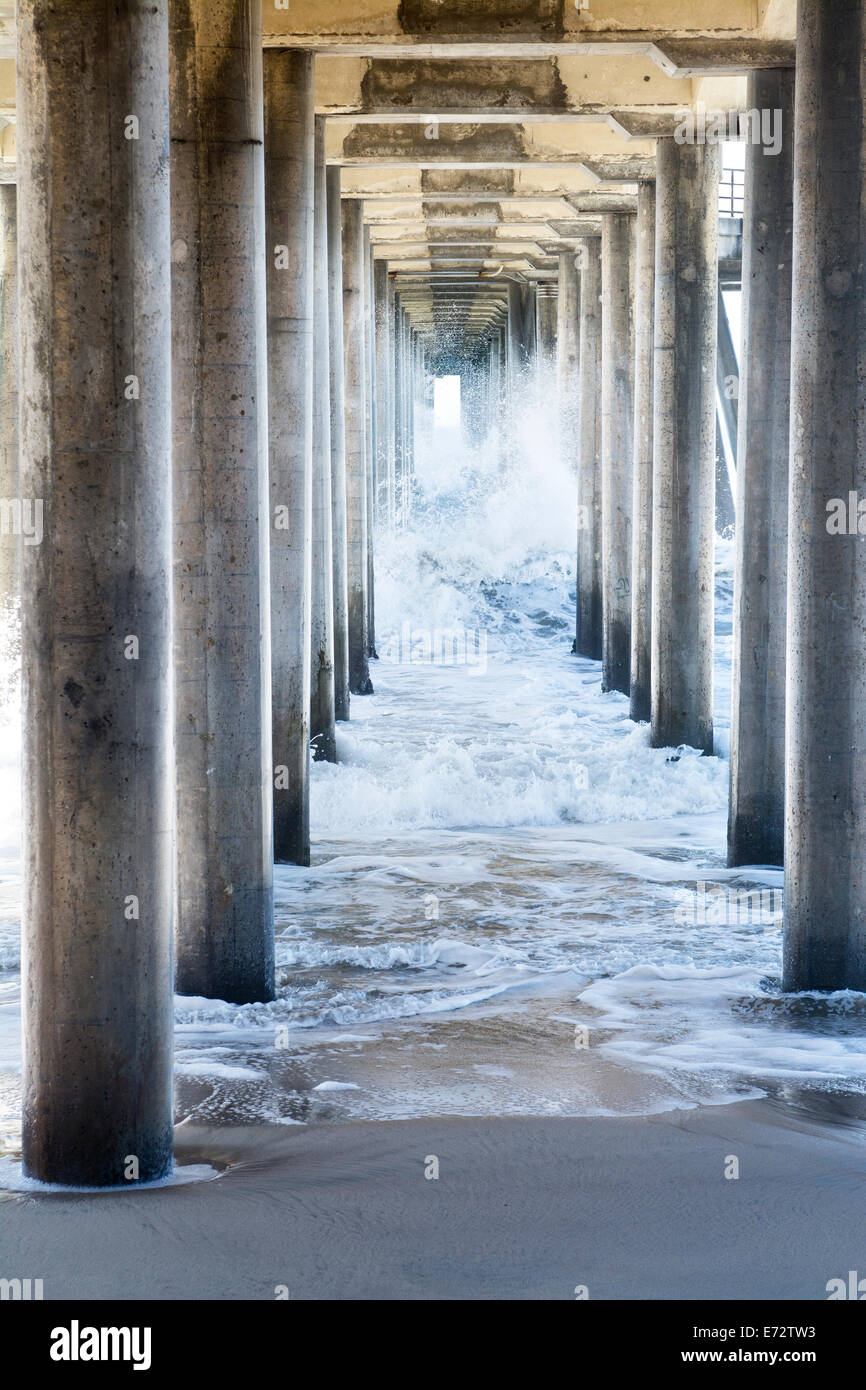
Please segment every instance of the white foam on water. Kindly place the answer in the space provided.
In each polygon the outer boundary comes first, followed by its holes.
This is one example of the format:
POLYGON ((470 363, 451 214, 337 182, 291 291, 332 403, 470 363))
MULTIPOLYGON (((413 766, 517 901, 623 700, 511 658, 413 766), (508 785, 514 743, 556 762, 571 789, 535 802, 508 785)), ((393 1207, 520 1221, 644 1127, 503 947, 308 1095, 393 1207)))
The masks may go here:
POLYGON ((594 1026, 613 1035, 598 1045, 608 1058, 655 1072, 678 1070, 723 1078, 740 1077, 761 1082, 797 1081, 866 1093, 866 995, 854 992, 782 994, 777 983, 752 966, 720 966, 714 969, 642 965, 591 985, 580 994, 580 1002, 595 1012, 594 1026))
POLYGON ((104 1187, 89 1187, 47 1183, 25 1176, 20 1161, 7 1157, 0 1156, 0 1191, 34 1194, 72 1195, 76 1194, 99 1195, 116 1195, 134 1193, 158 1188, 173 1187, 215 1180, 225 1171, 205 1164, 174 1165, 170 1173, 161 1179, 144 1183, 128 1183, 104 1187))

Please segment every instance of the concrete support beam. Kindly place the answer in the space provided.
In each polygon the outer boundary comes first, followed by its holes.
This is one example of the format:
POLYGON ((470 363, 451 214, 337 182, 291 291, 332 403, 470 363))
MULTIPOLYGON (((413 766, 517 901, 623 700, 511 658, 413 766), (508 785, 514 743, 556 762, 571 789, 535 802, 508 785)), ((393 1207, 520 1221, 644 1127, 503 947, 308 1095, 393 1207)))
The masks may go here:
POLYGON ((405 497, 406 425, 404 403, 405 375, 405 362, 403 346, 404 320, 401 297, 396 294, 394 308, 393 344, 394 348, 394 394, 393 398, 395 441, 395 514, 396 524, 401 527, 405 524, 405 497))
POLYGON ((377 259, 375 263, 374 278, 375 345, 377 390, 375 398, 377 462, 376 520, 379 527, 393 525, 393 499, 392 495, 394 435, 391 326, 393 319, 387 263, 377 259))
POLYGON ((170 252, 168 6, 81 0, 75 6, 20 0, 18 11, 19 180, 22 494, 44 502, 44 540, 23 548, 23 628, 23 1162, 26 1175, 48 1183, 105 1186, 161 1180, 172 1166, 172 1003, 173 827, 170 252), (139 140, 125 140, 124 124, 131 112, 139 118, 139 140), (86 54, 87 81, 69 54, 86 54), (79 140, 87 150, 86 177, 82 170, 79 140))
POLYGON ((578 655, 601 661, 603 645, 602 560, 602 413, 599 387, 602 375, 602 267, 600 238, 585 238, 577 246, 580 273, 579 416, 578 497, 577 631, 575 649, 578 655))
POLYGON ((799 7, 795 142, 793 309, 787 649, 786 885, 783 987, 786 991, 866 989, 866 640, 866 552, 863 541, 866 483, 866 381, 862 367, 866 353, 866 240, 862 213, 866 191, 863 112, 866 101, 866 3, 851 0, 829 7, 814 0, 802 0, 799 7))
POLYGON ((334 599, 332 525, 330 347, 329 337, 327 172, 324 155, 324 118, 316 117, 315 134, 314 252, 313 416, 314 420, 312 466, 311 678, 310 737, 314 759, 336 762, 334 662, 334 599))
POLYGON ((630 693, 632 533, 634 423, 634 263, 635 219, 630 213, 610 213, 603 217, 602 248, 602 365, 601 388, 602 433, 603 599, 603 689, 630 693))
POLYGON ((328 167, 326 174, 328 231, 328 301, 329 323, 331 484, 334 628, 334 670, 335 716, 338 722, 348 721, 350 714, 349 666, 346 480, 346 417, 345 412, 341 170, 328 167))
POLYGON ((578 121, 555 123, 519 122, 487 124, 441 124, 430 139, 429 129, 417 122, 344 125, 328 122, 328 161, 349 167, 372 165, 384 170, 454 171, 462 178, 467 171, 510 171, 533 165, 554 168, 581 168, 596 182, 615 174, 624 179, 637 176, 633 171, 650 162, 644 176, 652 176, 653 140, 625 140, 602 118, 593 123, 578 121))
POLYGON ((403 346, 403 382, 402 401, 404 413, 404 500, 403 504, 404 524, 408 524, 412 514, 412 508, 415 453, 414 385, 413 380, 412 357, 413 334, 408 310, 404 307, 403 312, 404 321, 402 342, 403 346))
POLYGON ((177 783, 177 991, 242 1003, 274 997, 270 739, 267 451, 263 185, 261 36, 249 0, 232 0, 218 9, 197 0, 172 10, 171 46, 172 346, 175 691, 177 783))
POLYGON ((347 544, 348 621, 349 629, 349 682, 351 694, 372 694, 368 661, 367 437, 367 297, 365 287, 365 269, 363 207, 359 200, 343 200, 343 291, 346 435, 347 544))
POLYGON ((741 72, 751 67, 791 66, 792 46, 787 35, 763 37, 754 0, 727 0, 721 17, 717 0, 695 0, 687 6, 669 6, 665 12, 646 0, 610 0, 587 11, 561 1, 516 4, 511 0, 485 0, 468 6, 465 0, 378 0, 374 15, 353 13, 349 6, 316 2, 293 4, 288 11, 268 10, 266 43, 299 47, 305 45, 351 58, 394 58, 501 60, 506 53, 511 59, 536 60, 573 56, 584 60, 647 56, 665 73, 702 71, 718 73, 741 72))
POLYGON ((614 64, 604 56, 562 56, 515 60, 504 45, 495 59, 415 59, 408 50, 405 58, 360 60, 331 54, 320 58, 317 74, 317 111, 355 121, 420 121, 434 139, 439 122, 479 123, 492 121, 602 119, 612 110, 679 109, 693 104, 692 82, 667 78, 649 55, 623 53, 614 64))
POLYGON ((601 185, 578 165, 568 167, 525 165, 507 169, 483 167, 385 167, 363 163, 344 170, 343 197, 361 197, 378 207, 396 202, 421 204, 433 200, 439 206, 449 203, 489 204, 493 200, 502 205, 534 205, 556 201, 561 204, 562 215, 568 216, 568 199, 605 201, 626 196, 636 199, 636 187, 617 189, 601 185))
POLYGON ((377 657, 375 637, 374 552, 375 511, 378 486, 377 467, 377 426, 376 407, 377 385, 375 339, 375 298, 374 265, 370 229, 364 226, 365 349, 366 403, 367 425, 366 446, 367 582, 368 623, 367 630, 368 656, 373 659, 377 657))
POLYGON ((652 586, 653 472, 653 415, 656 193, 654 183, 642 183, 639 189, 636 229, 636 255, 634 311, 635 339, 631 603, 631 662, 630 715, 635 722, 649 722, 651 718, 651 632, 652 586))
POLYGON ((537 365, 540 381, 551 386, 556 378, 557 365, 558 299, 554 288, 538 289, 536 296, 536 323, 537 365))
MULTIPOLYGON (((21 499, 18 435, 18 345, 17 192, 15 184, 0 185, 0 498, 21 499)), ((20 597, 21 537, 12 534, 0 537, 0 622, 9 623, 13 621, 20 597)))
POLYGON ((713 753, 714 548, 717 292, 719 147, 715 145, 692 145, 660 140, 657 157, 656 291, 653 473, 652 696, 652 742, 655 747, 687 745, 713 753))
POLYGON ((784 845, 785 703, 791 332, 793 237, 794 79, 793 71, 757 72, 749 77, 749 99, 757 109, 781 110, 783 145, 778 157, 766 158, 758 146, 747 146, 743 243, 743 369, 740 382, 731 736, 731 791, 728 831, 728 863, 732 866, 759 863, 782 864, 784 845))
POLYGON ((264 84, 267 302, 268 419, 270 471, 274 813, 274 854, 277 862, 308 865, 310 853, 309 821, 312 535, 314 232, 314 155, 313 56, 305 51, 268 51, 265 57, 264 84))
MULTIPOLYGON (((536 315, 534 286, 513 280, 508 282, 508 342, 509 382, 512 393, 518 392, 528 372, 533 369, 536 355, 536 315)), ((512 395, 512 407, 518 397, 512 395)))
MULTIPOLYGON (((578 477, 580 450, 580 386, 579 363, 580 331, 580 274, 578 268, 579 252, 573 248, 560 253, 559 263, 557 315, 557 384, 558 428, 560 455, 574 476, 578 477)), ((572 651, 578 652, 580 603, 578 585, 578 600, 576 608, 576 633, 572 651)), ((578 516, 576 555, 580 550, 580 512, 578 516)))

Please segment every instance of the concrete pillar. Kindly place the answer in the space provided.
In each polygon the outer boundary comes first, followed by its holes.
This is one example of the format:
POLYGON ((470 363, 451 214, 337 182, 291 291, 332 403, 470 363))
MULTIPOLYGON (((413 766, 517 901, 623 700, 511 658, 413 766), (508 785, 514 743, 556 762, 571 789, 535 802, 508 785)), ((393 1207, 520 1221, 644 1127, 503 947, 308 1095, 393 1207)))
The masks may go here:
MULTIPOLYGON (((579 255, 571 248, 559 255, 559 290, 557 310, 557 404, 559 445, 561 458, 574 476, 578 476, 580 447, 580 386, 579 363, 580 331, 580 273, 578 267, 579 255)), ((579 649, 580 607, 580 590, 578 585, 576 612, 576 633, 572 650, 576 654, 579 649)), ((581 511, 578 507, 577 538, 577 554, 581 547, 581 511)))
POLYGON ((651 610, 652 588, 654 319, 655 281, 655 229, 656 207, 655 184, 648 181, 639 183, 636 236, 634 320, 635 329, 634 421, 632 533, 630 716, 637 722, 649 722, 651 717, 651 610))
POLYGON ((347 562, 346 463, 342 246, 341 170, 339 166, 330 166, 326 172, 328 235, 328 296, 329 318, 331 483, 334 632, 334 670, 335 716, 340 723, 350 718, 347 562))
POLYGON ((488 346, 488 394, 487 419, 488 433, 492 434, 497 430, 499 423, 499 413, 501 401, 501 363, 498 333, 490 339, 488 346))
POLYGON ((165 0, 148 4, 19 0, 17 25, 21 491, 40 523, 22 548, 23 776, 23 1159, 26 1175, 45 1182, 94 1186, 154 1181, 164 1177, 172 1165, 172 1011, 173 823, 170 252, 168 20, 165 0))
POLYGON ((370 228, 364 225, 364 283, 366 314, 366 392, 367 424, 366 463, 367 559, 367 596, 368 612, 367 633, 368 655, 372 660, 377 658, 375 639, 374 552, 374 543, 376 500, 378 490, 376 401, 377 385, 375 338, 375 283, 370 228))
POLYGON ((408 525, 412 514, 412 505, 414 466, 414 412, 412 372, 412 329, 408 311, 403 308, 403 373, 402 400, 404 416, 404 428, 403 505, 404 525, 408 525))
POLYGON ((372 694, 368 663, 368 591, 367 506, 367 396, 366 373, 367 334, 363 213, 363 202, 357 199, 343 199, 343 284, 347 503, 347 564, 350 692, 354 694, 372 694))
POLYGON ((538 345, 537 338, 537 286, 533 283, 520 286, 521 314, 520 322, 521 328, 521 350, 524 369, 534 375, 536 369, 538 345))
POLYGON ((557 369, 558 300, 554 286, 539 286, 536 293, 537 374, 541 388, 545 392, 552 388, 557 369))
POLYGON ((656 286, 653 473, 652 694, 652 742, 654 747, 689 745, 711 754, 713 747, 714 539, 718 214, 720 151, 716 144, 680 144, 668 137, 657 144, 656 286))
POLYGON ((866 990, 866 548, 866 450, 863 431, 866 416, 866 233, 863 221, 866 181, 863 110, 866 103, 866 2, 847 0, 831 5, 801 0, 798 15, 795 133, 794 238, 790 456, 788 602, 784 990, 866 990))
POLYGON ((234 0, 218 8, 197 0, 171 9, 172 368, 175 700, 177 808, 177 992, 244 1003, 274 997, 271 817, 267 450, 263 180, 261 36, 251 0, 234 0))
POLYGON ((403 352, 406 360, 405 375, 403 379, 403 402, 406 408, 406 525, 411 519, 411 502, 414 490, 414 471, 416 471, 416 400, 414 400, 414 365, 413 361, 414 333, 409 314, 409 310, 405 309, 406 325, 403 335, 403 352))
POLYGON ((264 58, 265 169, 267 304, 268 420, 270 467, 273 760, 274 786, 274 855, 277 862, 308 865, 310 856, 309 813, 312 537, 314 200, 314 57, 309 51, 268 49, 264 58))
POLYGON ((397 508, 397 462, 398 446, 396 404, 396 383, 395 379, 396 361, 395 327, 396 309, 396 294, 393 280, 388 275, 387 284, 387 301, 386 305, 387 321, 386 339, 388 347, 388 406, 389 414, 386 426, 386 435, 388 443, 387 524, 392 530, 396 524, 397 508))
MULTIPOLYGON (((15 183, 0 185, 0 497, 8 500, 21 499, 18 445, 18 322, 17 297, 17 192, 15 183)), ((23 538, 14 534, 0 537, 0 621, 11 623, 20 598, 20 555, 23 538)))
POLYGON ((767 156, 760 145, 746 144, 745 199, 743 234, 743 365, 739 396, 736 545, 728 849, 728 865, 784 862, 785 666, 787 591, 787 538, 793 225, 794 72, 754 71, 749 78, 748 108, 781 112, 782 149, 777 156, 767 156))
POLYGON ((581 238, 576 247, 580 280, 578 499, 577 628, 575 654, 601 661, 603 644, 602 563, 602 419, 600 389, 602 366, 602 280, 601 239, 597 237, 581 238))
POLYGON ((376 391, 375 395, 377 466, 376 522, 379 526, 390 525, 390 485, 392 472, 393 431, 392 382, 388 268, 386 260, 375 260, 374 276, 376 391))
POLYGON ((578 408, 580 327, 580 272, 578 268, 579 257, 573 248, 559 254, 559 286, 557 308, 557 371, 560 408, 564 431, 563 444, 568 443, 570 457, 576 457, 576 440, 569 440, 566 431, 576 431, 579 414, 578 408))
POLYGON ((508 344, 507 321, 503 321, 500 325, 497 336, 499 359, 499 390, 497 404, 497 425, 496 448, 498 465, 501 473, 505 466, 506 460, 507 412, 509 401, 508 366, 508 344))
POLYGON ((602 218, 602 487, 603 689, 630 693, 632 521, 634 423, 633 406, 634 376, 634 217, 628 213, 608 213, 602 218))
POLYGON ((394 404, 395 426, 395 516, 397 526, 402 528, 406 524, 405 497, 406 425, 404 392, 405 388, 404 319, 399 295, 396 295, 394 317, 394 404))
POLYGON ((509 281, 507 288, 508 299, 507 328, 507 373, 508 407, 509 413, 515 409, 520 398, 520 384, 525 365, 521 339, 522 319, 522 302, 520 285, 514 281, 509 281))
POLYGON ((312 468, 311 686, 310 737, 314 757, 320 761, 336 762, 334 670, 334 615, 330 417, 331 413, 328 275, 328 232, 325 145, 325 117, 315 117, 314 261, 313 407, 314 417, 312 468))

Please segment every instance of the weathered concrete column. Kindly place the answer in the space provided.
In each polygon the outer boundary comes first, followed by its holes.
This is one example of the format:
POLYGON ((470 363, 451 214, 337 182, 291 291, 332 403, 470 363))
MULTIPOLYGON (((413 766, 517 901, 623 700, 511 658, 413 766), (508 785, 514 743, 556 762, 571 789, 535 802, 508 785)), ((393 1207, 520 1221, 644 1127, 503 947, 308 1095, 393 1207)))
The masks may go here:
POLYGON ((602 689, 630 693, 632 525, 634 422, 633 404, 634 382, 634 249, 635 219, 631 213, 608 213, 602 217, 602 477, 603 661, 602 689))
POLYGON ((749 76, 748 109, 780 112, 782 147, 777 155, 766 155, 762 146, 746 143, 745 198, 743 233, 743 364, 739 395, 736 544, 728 849, 728 865, 784 862, 785 666, 787 592, 787 537, 793 220, 794 72, 756 71, 749 76))
POLYGON ((313 399, 312 512, 311 649, 310 739, 314 757, 320 761, 336 762, 334 670, 334 613, 330 420, 331 415, 328 274, 328 228, 325 150, 325 117, 315 117, 314 267, 313 399))
POLYGON ((602 365, 602 283, 601 238, 588 236, 577 243, 576 256, 579 262, 580 298, 578 490, 577 630, 575 654, 601 661, 603 645, 602 560, 602 418, 600 392, 602 365))
POLYGON ((499 357, 499 390, 497 404, 496 454, 500 473, 504 470, 507 458, 507 412, 509 401, 508 366, 508 345, 507 322, 502 322, 496 335, 499 357))
POLYGON ((376 414, 377 477, 376 518, 379 526, 389 525, 391 512, 390 489, 392 473, 393 433, 392 378, 390 333, 392 319, 389 315, 389 289, 388 268, 386 260, 377 259, 374 268, 376 388, 375 404, 376 414))
POLYGON ((534 375, 536 370, 538 346, 537 335, 537 286, 533 283, 521 286, 521 344, 525 368, 534 375))
POLYGON ((26 1174, 45 1182, 94 1186, 153 1181, 165 1176, 172 1164, 172 1071, 173 771, 171 605, 171 389, 168 20, 165 0, 147 4, 18 0, 17 45, 22 493, 40 524, 22 549, 23 769, 23 1161, 26 1174))
POLYGON ((174 634, 177 785, 177 991, 241 1003, 274 997, 270 745, 267 448, 263 186, 261 36, 251 0, 235 0, 218 8, 197 0, 171 9, 172 395, 174 482, 174 634))
MULTIPOLYGON (((579 368, 580 328, 580 273, 578 269, 579 255, 571 248, 559 255, 559 290, 557 310, 557 402, 559 447, 562 460, 574 475, 578 476, 580 449, 580 379, 579 368)), ((578 585, 576 612, 576 633, 572 650, 578 652, 580 617, 580 590, 578 585)), ((577 535, 577 554, 581 547, 582 514, 578 506, 577 535)))
POLYGON ((372 660, 377 658, 375 639, 374 552, 375 517, 378 482, 377 453, 378 449, 376 405, 377 387, 375 328, 375 294, 374 271, 370 227, 364 226, 364 280, 366 319, 366 343, 365 364, 367 419, 366 464, 367 558, 367 600, 368 608, 367 631, 368 655, 372 660))
POLYGON ((559 254, 559 290, 557 308, 557 377, 562 444, 568 459, 577 459, 577 430, 579 418, 580 303, 580 272, 578 268, 579 257, 572 248, 559 254))
POLYGON ((396 347, 395 340, 396 294, 394 283, 389 274, 387 281, 387 293, 386 312, 387 316, 386 337, 388 352, 387 368, 388 376, 388 405, 389 413, 386 428, 388 444, 387 524, 392 530, 396 524, 397 514, 397 461, 398 447, 396 401, 396 347))
POLYGON ((498 333, 488 341, 488 382, 487 405, 487 423, 488 433, 492 434, 497 430, 499 423, 499 413, 501 402, 501 363, 498 333))
POLYGON ((347 566, 349 645, 349 681, 351 694, 372 694, 368 663, 367 459, 366 454, 367 425, 366 362, 367 344, 363 204, 359 199, 343 199, 343 284, 347 497, 347 566))
POLYGON ((274 854, 276 861, 307 865, 310 857, 309 811, 312 536, 314 226, 314 57, 308 51, 267 49, 264 60, 265 166, 267 298, 268 421, 270 464, 273 760, 274 786, 274 854))
POLYGON ((417 336, 407 312, 407 317, 409 324, 409 333, 407 341, 407 352, 408 356, 407 371, 407 393, 408 426, 410 446, 411 484, 409 497, 410 517, 412 513, 412 503, 414 488, 414 480, 416 453, 416 368, 415 351, 417 336))
POLYGON ((790 458, 788 599, 784 990, 866 990, 866 554, 862 535, 866 532, 866 240, 863 217, 866 188, 864 109, 866 105, 866 2, 843 0, 833 5, 801 0, 798 16, 795 133, 794 240, 790 458))
POLYGON ((329 318, 331 482, 334 630, 334 670, 335 716, 337 721, 347 721, 350 715, 347 559, 346 471, 344 366, 341 170, 339 166, 330 166, 326 172, 328 231, 328 296, 329 318))
POLYGON ((552 387, 557 370, 558 350, 558 300, 554 286, 538 286, 536 299, 537 376, 542 390, 546 391, 552 387))
POLYGON ((394 324, 394 406, 395 428, 395 518, 397 527, 403 527, 406 522, 406 451, 405 374, 404 331, 404 317, 399 295, 395 295, 394 324))
POLYGON ((363 230, 364 254, 364 275, 363 279, 365 303, 365 378, 367 385, 365 396, 367 482, 368 536, 368 552, 372 539, 372 518, 374 510, 376 476, 375 472, 377 448, 376 439, 375 368, 375 336, 374 271, 370 227, 365 224, 363 230))
POLYGON ((403 515, 404 525, 408 525, 412 515, 412 503, 414 468, 414 409, 412 371, 412 328, 408 310, 403 307, 403 375, 402 398, 404 417, 403 515))
POLYGON ((719 145, 679 144, 668 137, 657 144, 656 284, 653 475, 652 692, 652 742, 654 747, 689 745, 710 754, 713 748, 714 549, 717 292, 719 145))
POLYGON ((653 413, 656 196, 654 182, 639 183, 636 229, 635 288, 635 356, 631 596, 631 636, 630 715, 636 722, 649 722, 651 717, 651 629, 653 493, 653 413))
MULTIPOLYGON (((23 506, 21 499, 18 441, 18 389, 17 192, 15 183, 0 185, 0 498, 23 506)), ((0 536, 0 621, 11 622, 20 597, 20 554, 23 537, 13 534, 0 536)))
POLYGON ((522 315, 523 309, 520 284, 512 280, 507 285, 508 307, 506 328, 507 332, 507 373, 508 407, 509 413, 515 409, 520 398, 520 384, 526 364, 522 346, 522 315))

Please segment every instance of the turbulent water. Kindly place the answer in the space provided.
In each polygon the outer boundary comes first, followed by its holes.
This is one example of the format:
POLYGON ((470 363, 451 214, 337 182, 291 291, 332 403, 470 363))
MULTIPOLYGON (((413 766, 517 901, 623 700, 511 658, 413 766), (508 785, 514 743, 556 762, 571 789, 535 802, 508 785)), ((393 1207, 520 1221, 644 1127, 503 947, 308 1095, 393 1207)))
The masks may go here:
MULTIPOLYGON (((274 1004, 239 1007, 205 999, 177 998, 177 1115, 219 1122, 436 1114, 628 1114, 799 1088, 866 1092, 865 996, 781 996, 781 872, 770 869, 728 871, 724 866, 732 577, 731 542, 717 547, 717 757, 650 748, 648 729, 630 722, 626 698, 601 692, 599 665, 573 656, 575 486, 558 457, 548 414, 540 405, 506 430, 501 447, 469 448, 456 432, 427 430, 418 463, 412 526, 379 543, 376 580, 377 661, 371 664, 376 695, 352 700, 352 721, 338 729, 339 764, 312 768, 313 866, 275 871, 279 996, 274 1004)), ((14 1139, 20 1095, 17 713, 13 694, 3 707, 0 819, 4 872, 0 901, 0 1127, 14 1139)))

